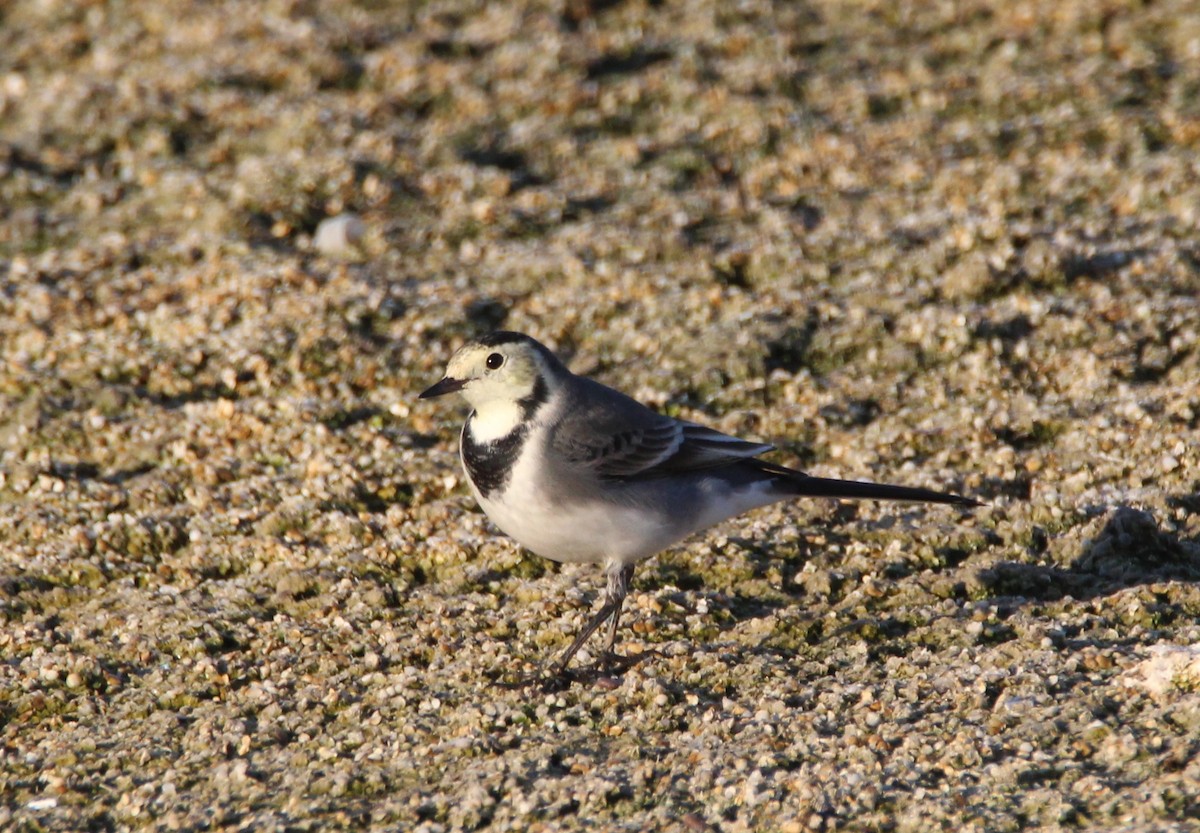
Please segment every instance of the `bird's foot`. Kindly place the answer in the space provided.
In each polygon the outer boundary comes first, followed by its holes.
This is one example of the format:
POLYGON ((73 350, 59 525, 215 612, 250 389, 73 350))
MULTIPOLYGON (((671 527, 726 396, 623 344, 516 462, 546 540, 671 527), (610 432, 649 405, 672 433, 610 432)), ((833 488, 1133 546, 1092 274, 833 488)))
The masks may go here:
POLYGON ((552 665, 548 668, 540 668, 535 672, 522 675, 510 680, 499 679, 493 680, 492 685, 505 690, 515 690, 536 689, 544 693, 551 693, 566 690, 576 678, 575 672, 552 665))
POLYGON ((618 677, 648 658, 665 656, 656 649, 647 649, 636 654, 622 655, 606 651, 594 664, 576 669, 569 668, 556 661, 540 668, 535 672, 521 676, 513 680, 497 680, 492 683, 497 687, 508 690, 536 689, 544 693, 555 693, 567 690, 574 683, 588 684, 603 688, 615 688, 619 683, 618 677))
POLYGON ((633 655, 620 655, 611 651, 605 652, 593 667, 598 672, 609 672, 622 673, 639 664, 644 660, 651 657, 663 658, 662 652, 656 649, 650 648, 633 655))

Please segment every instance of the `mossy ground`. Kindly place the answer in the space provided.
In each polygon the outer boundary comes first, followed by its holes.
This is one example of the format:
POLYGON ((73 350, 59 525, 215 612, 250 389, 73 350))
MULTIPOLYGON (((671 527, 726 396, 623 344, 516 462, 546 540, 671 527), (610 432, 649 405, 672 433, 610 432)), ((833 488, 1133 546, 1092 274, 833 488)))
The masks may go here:
POLYGON ((847 830, 1186 829, 1200 811, 1197 692, 1184 660, 1199 640, 1200 292, 1200 17, 1189 3, 556 2, 469 3, 80 3, 10 2, 0 14, 0 828, 20 830, 240 829, 847 830), (567 644, 593 603, 599 572, 534 561, 497 536, 469 499, 456 463, 456 408, 414 401, 462 339, 501 325, 552 343, 573 365, 669 413, 778 443, 780 459, 825 474, 954 489, 989 503, 975 514, 912 506, 794 504, 753 513, 674 549, 639 569, 624 628, 626 649, 659 651, 627 672, 546 695, 504 686, 567 644), (365 238, 336 257, 313 246, 320 221, 348 211, 363 218, 365 238))

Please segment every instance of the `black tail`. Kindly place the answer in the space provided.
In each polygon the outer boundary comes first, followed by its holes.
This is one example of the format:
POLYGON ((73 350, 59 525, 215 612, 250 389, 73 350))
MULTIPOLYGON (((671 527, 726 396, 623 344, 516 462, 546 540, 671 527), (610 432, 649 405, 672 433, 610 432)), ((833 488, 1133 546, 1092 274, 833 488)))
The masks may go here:
POLYGON ((928 489, 876 483, 844 480, 810 476, 798 471, 759 460, 753 460, 763 470, 781 476, 780 486, 796 496, 822 497, 840 499, 862 499, 938 503, 973 507, 986 505, 973 499, 953 494, 928 489))
POLYGON ((798 495, 818 497, 853 499, 867 499, 937 503, 967 506, 980 506, 985 505, 978 501, 954 494, 935 491, 930 489, 806 476, 789 479, 788 486, 798 495))

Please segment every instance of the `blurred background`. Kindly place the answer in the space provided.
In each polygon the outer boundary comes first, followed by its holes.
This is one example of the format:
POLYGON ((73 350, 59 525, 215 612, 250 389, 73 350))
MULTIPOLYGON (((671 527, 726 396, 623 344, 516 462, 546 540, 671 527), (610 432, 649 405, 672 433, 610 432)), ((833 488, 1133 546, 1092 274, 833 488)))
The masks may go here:
POLYGON ((1060 825, 1168 829, 1196 813, 1197 640, 1200 227, 1200 12, 1193 2, 444 2, 17 2, 0 5, 0 382, 0 823, 24 830, 308 826, 330 829, 582 828, 579 816, 614 829, 914 829, 1060 825), (763 511, 664 555, 641 572, 633 613, 640 638, 668 655, 605 693, 575 689, 550 702, 487 686, 560 646, 586 614, 600 578, 529 558, 486 526, 458 475, 456 406, 413 402, 464 338, 498 327, 528 331, 585 371, 667 412, 779 444, 779 460, 820 474, 952 489, 990 503, 974 516, 903 507, 806 504, 763 511), (1143 675, 1152 644, 1167 671, 1143 675))

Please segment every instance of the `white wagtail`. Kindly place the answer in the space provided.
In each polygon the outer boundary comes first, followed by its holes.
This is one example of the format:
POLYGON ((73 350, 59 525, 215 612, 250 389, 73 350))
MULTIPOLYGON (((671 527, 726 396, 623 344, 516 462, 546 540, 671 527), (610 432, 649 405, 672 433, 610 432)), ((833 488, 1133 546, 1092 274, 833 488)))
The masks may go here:
POLYGON ((696 532, 754 508, 801 496, 909 501, 978 506, 977 500, 927 489, 817 477, 757 458, 774 446, 744 440, 689 422, 663 416, 608 386, 571 373, 548 348, 524 334, 498 331, 467 343, 450 358, 444 378, 419 395, 423 399, 459 392, 473 408, 461 431, 460 454, 470 487, 485 513, 501 530, 538 555, 560 562, 604 564, 608 583, 603 606, 551 668, 555 676, 563 675, 571 658, 606 620, 610 623, 603 662, 613 662, 618 620, 636 564, 696 532))

